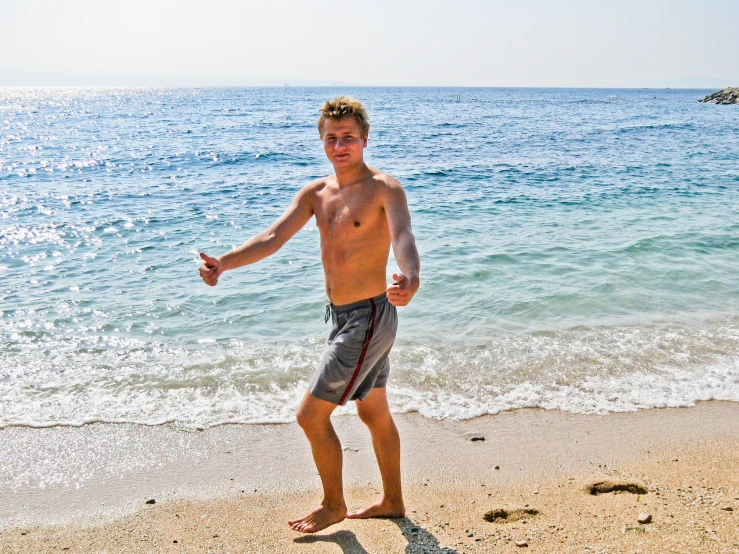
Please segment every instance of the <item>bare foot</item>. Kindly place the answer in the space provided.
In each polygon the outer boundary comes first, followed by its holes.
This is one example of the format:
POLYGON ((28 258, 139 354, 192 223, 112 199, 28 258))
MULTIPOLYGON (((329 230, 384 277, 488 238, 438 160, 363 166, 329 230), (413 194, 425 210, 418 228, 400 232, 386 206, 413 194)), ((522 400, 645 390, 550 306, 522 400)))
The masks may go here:
POLYGON ((352 512, 347 515, 347 518, 354 519, 377 518, 400 518, 405 517, 405 507, 401 500, 399 503, 392 503, 383 499, 363 509, 352 512))
POLYGON ((320 505, 313 510, 310 514, 300 519, 287 521, 292 530, 304 533, 315 533, 343 520, 344 520, 347 514, 347 510, 345 505, 335 509, 320 505))

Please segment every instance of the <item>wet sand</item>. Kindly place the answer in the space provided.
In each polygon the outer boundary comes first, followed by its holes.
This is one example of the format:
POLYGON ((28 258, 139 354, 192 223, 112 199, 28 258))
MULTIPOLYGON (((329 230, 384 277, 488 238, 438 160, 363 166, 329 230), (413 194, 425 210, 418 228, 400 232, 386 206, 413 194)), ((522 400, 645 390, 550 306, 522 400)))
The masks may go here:
MULTIPOLYGON (((303 536, 290 530, 285 521, 305 513, 319 500, 319 482, 305 441, 296 425, 224 426, 193 433, 170 426, 150 427, 105 424, 49 429, 8 428, 0 431, 0 552, 339 552, 352 553, 573 552, 584 553, 739 552, 739 403, 709 401, 692 408, 667 409, 598 416, 536 410, 522 410, 460 422, 433 421, 411 414, 396 417, 403 444, 403 473, 408 515, 402 520, 345 521, 315 535, 303 536), (637 492, 590 493, 587 487, 601 481, 621 481, 637 492), (643 512, 652 516, 650 523, 637 523, 643 512), (485 436, 485 441, 471 441, 472 436, 485 436)), ((353 510, 379 498, 380 484, 368 434, 355 416, 334 418, 343 445, 347 504, 353 510)))

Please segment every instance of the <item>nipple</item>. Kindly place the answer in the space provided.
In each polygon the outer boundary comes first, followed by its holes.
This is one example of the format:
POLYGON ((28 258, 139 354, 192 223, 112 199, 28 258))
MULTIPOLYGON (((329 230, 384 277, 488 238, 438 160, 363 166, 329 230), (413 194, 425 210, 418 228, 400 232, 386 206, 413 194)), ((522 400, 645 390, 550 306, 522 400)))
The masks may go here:
POLYGON ((354 227, 358 227, 360 226, 360 222, 358 221, 354 221, 354 227))

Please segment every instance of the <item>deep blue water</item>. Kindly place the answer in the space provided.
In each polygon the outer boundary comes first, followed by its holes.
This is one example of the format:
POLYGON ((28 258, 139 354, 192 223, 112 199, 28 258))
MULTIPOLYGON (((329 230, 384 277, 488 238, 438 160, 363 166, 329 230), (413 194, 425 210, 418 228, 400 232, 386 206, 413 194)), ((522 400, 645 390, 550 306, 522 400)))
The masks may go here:
POLYGON ((306 182, 331 172, 315 128, 318 108, 325 99, 344 92, 365 101, 372 125, 366 160, 397 177, 406 188, 422 263, 422 287, 411 305, 402 309, 389 392, 394 411, 416 410, 429 417, 460 418, 528 406, 594 412, 686 405, 711 398, 739 401, 739 116, 735 106, 702 105, 696 101, 710 91, 666 90, 315 88, 246 88, 242 89, 0 89, 0 328, 3 364, 0 368, 0 426, 115 421, 193 425, 291 420, 329 332, 322 319, 325 298, 317 235, 313 220, 272 258, 225 275, 216 288, 206 287, 197 276, 198 251, 220 255, 272 223, 306 182))

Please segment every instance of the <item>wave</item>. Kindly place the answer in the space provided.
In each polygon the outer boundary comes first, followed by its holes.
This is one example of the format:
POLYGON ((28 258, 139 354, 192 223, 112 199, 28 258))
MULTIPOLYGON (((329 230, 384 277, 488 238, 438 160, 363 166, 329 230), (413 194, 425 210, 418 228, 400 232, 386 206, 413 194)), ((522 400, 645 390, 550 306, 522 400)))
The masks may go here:
MULTIPOLYGON (((487 344, 468 348, 443 347, 417 344, 401 339, 391 355, 392 375, 388 393, 392 410, 397 413, 413 411, 436 419, 464 419, 520 408, 557 409, 579 413, 619 412, 650 408, 688 406, 703 400, 739 401, 739 317, 700 321, 593 327, 581 326, 565 330, 490 335, 487 344)), ((278 423, 292 421, 324 344, 320 338, 286 345, 258 346, 237 340, 202 344, 192 348, 171 348, 162 344, 137 341, 99 342, 86 345, 54 344, 55 337, 46 334, 43 349, 29 348, 28 336, 4 352, 5 366, 0 376, 0 426, 77 426, 97 422, 123 422, 151 425, 174 424, 186 427, 205 427, 227 423, 278 423)), ((352 407, 340 409, 339 413, 353 413, 352 407)))

